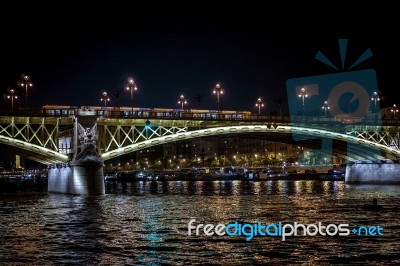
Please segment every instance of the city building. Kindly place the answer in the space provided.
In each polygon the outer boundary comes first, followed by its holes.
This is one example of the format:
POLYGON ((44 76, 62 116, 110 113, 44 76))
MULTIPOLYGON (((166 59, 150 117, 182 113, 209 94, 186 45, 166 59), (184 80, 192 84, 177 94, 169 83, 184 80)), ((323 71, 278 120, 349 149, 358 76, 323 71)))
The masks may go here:
POLYGON ((206 138, 197 138, 164 145, 164 158, 177 159, 183 159, 203 162, 222 159, 226 163, 228 161, 234 164, 241 160, 251 164, 262 159, 267 160, 284 161, 290 158, 295 162, 304 149, 301 147, 280 142, 263 139, 254 138, 235 135, 227 135, 225 136, 218 136, 206 138))

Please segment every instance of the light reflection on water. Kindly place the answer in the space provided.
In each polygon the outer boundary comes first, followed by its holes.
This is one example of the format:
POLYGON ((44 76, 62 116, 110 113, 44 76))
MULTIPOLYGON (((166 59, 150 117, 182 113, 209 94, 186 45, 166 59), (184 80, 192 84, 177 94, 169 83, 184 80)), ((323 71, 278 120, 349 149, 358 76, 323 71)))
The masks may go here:
POLYGON ((141 181, 129 183, 107 182, 106 187, 107 195, 99 197, 88 197, 51 194, 30 194, 0 195, 0 262, 10 264, 148 264, 227 264, 231 265, 281 263, 325 264, 330 263, 349 264, 399 264, 400 237, 396 234, 399 230, 399 211, 393 209, 400 201, 400 186, 350 186, 342 182, 300 181, 272 181, 262 182, 240 181, 141 181), (284 242, 274 237, 256 237, 251 241, 245 241, 243 237, 187 236, 187 224, 194 217, 198 223, 229 223, 235 221, 254 223, 286 222, 315 223, 348 223, 352 225, 379 225, 384 228, 384 237, 357 237, 353 235, 342 237, 290 237, 284 242), (375 197, 379 199, 379 203, 385 206, 385 210, 378 213, 364 211, 361 207, 375 197))

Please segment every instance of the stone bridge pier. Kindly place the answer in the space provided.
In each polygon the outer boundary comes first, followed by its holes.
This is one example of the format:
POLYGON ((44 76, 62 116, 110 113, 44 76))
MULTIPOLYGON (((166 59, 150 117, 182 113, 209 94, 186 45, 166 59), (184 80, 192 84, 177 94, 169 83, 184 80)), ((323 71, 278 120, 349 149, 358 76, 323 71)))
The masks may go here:
POLYGON ((48 191, 51 192, 80 195, 104 195, 105 191, 103 169, 103 162, 95 161, 71 161, 67 166, 60 166, 49 169, 48 176, 48 191))
POLYGON ((67 164, 49 169, 48 178, 48 191, 53 192, 69 194, 88 195, 105 195, 105 190, 103 168, 104 164, 97 152, 97 147, 96 143, 97 139, 97 125, 96 121, 90 121, 84 119, 79 124, 77 116, 74 120, 74 150, 73 159, 67 164), (89 125, 93 125, 94 122, 94 126, 89 127, 89 125))

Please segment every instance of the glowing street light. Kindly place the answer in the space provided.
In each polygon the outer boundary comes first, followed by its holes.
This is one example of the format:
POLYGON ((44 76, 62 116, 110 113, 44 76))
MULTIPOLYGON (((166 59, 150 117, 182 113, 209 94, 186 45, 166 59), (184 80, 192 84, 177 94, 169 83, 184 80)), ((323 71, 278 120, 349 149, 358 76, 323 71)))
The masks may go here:
POLYGON ((331 109, 330 108, 330 106, 329 106, 327 101, 324 101, 324 103, 322 107, 322 109, 323 109, 325 113, 325 118, 327 115, 327 110, 331 109))
POLYGON ((264 102, 263 104, 262 98, 258 98, 256 102, 255 106, 258 107, 258 112, 259 116, 261 112, 261 107, 264 107, 264 102))
POLYGON ((8 94, 6 95, 7 99, 10 99, 11 101, 12 111, 14 108, 14 100, 17 100, 18 99, 18 95, 16 95, 16 91, 13 89, 8 89, 8 94))
POLYGON ((380 100, 380 98, 377 92, 373 92, 371 99, 372 102, 373 100, 374 104, 375 110, 376 108, 377 102, 381 101, 380 100))
POLYGON ((131 98, 132 114, 133 116, 133 92, 136 91, 137 91, 137 87, 133 79, 134 78, 128 78, 128 85, 127 83, 126 88, 129 92, 130 90, 131 98))
POLYGON ((393 114, 393 118, 395 118, 397 113, 399 112, 398 108, 397 108, 396 104, 393 104, 392 108, 390 110, 393 114))
POLYGON ((18 82, 18 86, 25 88, 25 99, 26 97, 25 103, 26 101, 25 106, 27 109, 28 107, 27 101, 28 97, 28 87, 32 87, 33 85, 28 75, 21 74, 21 80, 22 81, 18 82))
POLYGON ((213 93, 217 95, 217 101, 218 107, 218 111, 220 111, 220 107, 219 105, 220 99, 220 95, 224 94, 223 93, 223 90, 220 85, 221 84, 217 83, 213 90, 213 93))
POLYGON ((188 103, 187 102, 185 99, 184 95, 180 95, 179 99, 178 100, 178 104, 181 104, 181 109, 183 110, 184 109, 184 105, 188 103))
POLYGON ((110 100, 106 91, 105 90, 102 94, 102 95, 100 99, 100 101, 104 102, 104 106, 107 106, 107 102, 111 101, 110 100))
POLYGON ((308 97, 308 94, 305 88, 301 88, 299 93, 298 95, 301 99, 302 97, 302 105, 304 108, 304 99, 308 97))

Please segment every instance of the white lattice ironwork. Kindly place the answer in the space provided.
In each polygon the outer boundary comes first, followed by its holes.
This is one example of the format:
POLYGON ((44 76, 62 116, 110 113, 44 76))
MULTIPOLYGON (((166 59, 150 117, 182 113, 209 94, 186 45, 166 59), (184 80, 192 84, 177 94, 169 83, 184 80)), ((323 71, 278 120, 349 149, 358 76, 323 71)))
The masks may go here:
POLYGON ((58 145, 57 141, 59 126, 57 119, 55 124, 49 124, 45 123, 45 118, 42 118, 40 124, 34 124, 30 123, 30 118, 26 119, 26 124, 15 123, 15 118, 13 117, 10 124, 6 125, 0 125, 0 135, 12 138, 16 140, 20 140, 25 142, 37 145, 54 151, 58 151, 58 145))
POLYGON ((68 124, 70 119, 65 119, 62 122, 60 118, 33 117, 1 117, 0 122, 0 143, 11 146, 13 146, 17 149, 24 150, 28 155, 37 154, 37 161, 60 162, 65 162, 68 160, 68 156, 59 152, 59 142, 60 126, 68 124))
POLYGON ((398 150, 400 150, 400 133, 398 132, 383 131, 371 132, 366 131, 360 132, 356 131, 352 131, 348 133, 348 134, 358 138, 362 139, 381 144, 382 145, 398 150))
POLYGON ((165 136, 183 133, 188 131, 188 127, 182 127, 172 126, 168 127, 162 126, 155 127, 143 126, 126 126, 116 125, 118 126, 110 125, 105 125, 102 127, 98 127, 101 135, 99 138, 102 153, 107 152, 126 146, 142 142, 147 140, 165 136))

